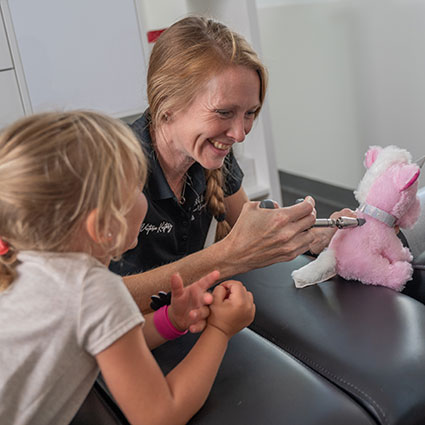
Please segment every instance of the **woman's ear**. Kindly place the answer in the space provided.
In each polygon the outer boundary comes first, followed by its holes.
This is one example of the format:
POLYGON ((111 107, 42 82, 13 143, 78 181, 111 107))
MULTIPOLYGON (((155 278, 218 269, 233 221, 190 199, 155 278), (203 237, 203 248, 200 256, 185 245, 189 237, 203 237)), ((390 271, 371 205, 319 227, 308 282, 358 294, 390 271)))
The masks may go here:
POLYGON ((165 112, 163 116, 164 121, 166 122, 170 122, 173 118, 173 114, 172 110, 169 110, 165 111, 165 112))

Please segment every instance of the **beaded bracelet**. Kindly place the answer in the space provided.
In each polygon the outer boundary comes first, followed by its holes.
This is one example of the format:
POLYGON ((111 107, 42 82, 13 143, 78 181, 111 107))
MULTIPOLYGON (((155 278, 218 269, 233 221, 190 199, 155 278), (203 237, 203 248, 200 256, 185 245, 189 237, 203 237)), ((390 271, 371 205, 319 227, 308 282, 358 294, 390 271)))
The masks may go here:
POLYGON ((177 330, 173 325, 170 320, 168 316, 168 305, 166 305, 155 311, 153 318, 154 324, 159 334, 164 338, 168 340, 172 340, 186 334, 189 330, 181 331, 177 330))

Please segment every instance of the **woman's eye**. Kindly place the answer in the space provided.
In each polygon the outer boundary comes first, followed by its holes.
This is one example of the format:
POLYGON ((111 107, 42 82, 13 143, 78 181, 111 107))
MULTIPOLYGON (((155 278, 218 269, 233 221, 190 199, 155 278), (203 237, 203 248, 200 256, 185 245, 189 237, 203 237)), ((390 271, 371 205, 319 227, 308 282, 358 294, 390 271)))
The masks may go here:
POLYGON ((257 109, 250 111, 246 112, 246 116, 250 118, 255 117, 258 111, 258 109, 257 109))
POLYGON ((232 113, 230 112, 232 111, 224 110, 216 110, 216 114, 217 112, 221 117, 225 117, 226 118, 230 117, 232 113))

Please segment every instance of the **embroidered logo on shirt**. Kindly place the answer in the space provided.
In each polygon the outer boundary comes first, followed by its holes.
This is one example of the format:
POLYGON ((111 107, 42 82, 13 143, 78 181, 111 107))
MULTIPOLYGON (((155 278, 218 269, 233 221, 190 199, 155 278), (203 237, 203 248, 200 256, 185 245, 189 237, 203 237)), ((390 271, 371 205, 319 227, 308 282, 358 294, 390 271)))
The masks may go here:
POLYGON ((204 202, 204 194, 202 194, 197 196, 194 202, 194 204, 192 212, 193 213, 200 211, 206 207, 206 206, 204 202))
POLYGON ((144 233, 147 235, 152 232, 157 234, 162 233, 170 233, 174 227, 172 223, 163 221, 158 226, 151 223, 142 223, 140 230, 140 233, 144 233))

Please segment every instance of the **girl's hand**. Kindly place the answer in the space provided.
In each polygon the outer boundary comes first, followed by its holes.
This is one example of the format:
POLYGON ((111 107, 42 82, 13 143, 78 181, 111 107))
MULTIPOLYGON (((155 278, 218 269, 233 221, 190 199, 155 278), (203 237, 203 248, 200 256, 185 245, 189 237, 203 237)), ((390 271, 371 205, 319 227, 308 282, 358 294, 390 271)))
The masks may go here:
POLYGON ((229 338, 247 326, 253 321, 255 314, 255 306, 252 293, 248 291, 240 281, 226 281, 214 288, 213 295, 214 299, 210 307, 211 314, 208 318, 208 326, 212 326, 220 330, 229 338))
MULTIPOLYGON (((314 241, 310 243, 309 248, 310 252, 314 254, 318 254, 325 248, 329 245, 330 241, 337 230, 337 228, 313 228, 308 231, 314 236, 314 241)), ((357 217, 356 213, 350 209, 346 208, 335 212, 329 217, 335 219, 342 216, 349 217, 357 217)))
POLYGON ((183 331, 187 329, 192 333, 197 333, 202 331, 206 325, 206 320, 209 314, 209 306, 213 300, 212 294, 206 291, 219 279, 220 275, 218 271, 213 271, 185 288, 180 274, 174 274, 171 278, 171 304, 168 310, 169 318, 173 325, 179 330, 183 331))

